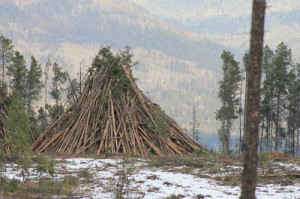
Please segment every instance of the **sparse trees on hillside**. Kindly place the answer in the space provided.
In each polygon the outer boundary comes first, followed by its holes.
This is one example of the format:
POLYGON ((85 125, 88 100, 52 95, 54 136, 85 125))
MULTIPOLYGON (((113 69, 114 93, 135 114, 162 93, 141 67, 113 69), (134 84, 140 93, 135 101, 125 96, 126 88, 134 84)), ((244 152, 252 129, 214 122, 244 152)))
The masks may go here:
POLYGON ((234 55, 228 51, 223 51, 221 58, 223 62, 222 68, 223 72, 223 79, 219 83, 219 91, 218 96, 220 100, 222 105, 220 109, 216 113, 216 119, 221 121, 221 127, 219 130, 219 136, 221 143, 221 149, 223 153, 228 154, 230 153, 230 134, 232 129, 233 121, 237 118, 239 102, 239 98, 238 93, 240 85, 241 77, 241 73, 239 67, 239 63, 234 59, 234 55))

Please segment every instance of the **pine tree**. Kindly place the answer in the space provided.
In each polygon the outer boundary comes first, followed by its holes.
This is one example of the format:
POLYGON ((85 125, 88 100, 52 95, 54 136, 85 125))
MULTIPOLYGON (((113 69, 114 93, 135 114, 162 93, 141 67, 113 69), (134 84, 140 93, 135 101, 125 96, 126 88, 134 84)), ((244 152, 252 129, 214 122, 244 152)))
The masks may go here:
POLYGON ((45 131, 48 125, 48 122, 47 118, 48 116, 46 110, 45 111, 43 107, 39 107, 41 108, 38 111, 38 118, 37 116, 38 124, 38 132, 40 133, 44 131, 44 129, 45 131))
POLYGON ((32 55, 31 59, 31 63, 27 79, 28 79, 27 84, 28 93, 27 94, 27 101, 28 113, 30 113, 30 115, 34 115, 33 114, 32 106, 33 102, 37 101, 41 99, 41 91, 43 87, 44 86, 41 77, 42 79, 42 71, 40 65, 38 65, 36 60, 32 55))
POLYGON ((197 141, 198 143, 199 139, 199 134, 200 132, 199 127, 200 125, 197 118, 197 112, 198 104, 194 104, 193 106, 192 113, 192 135, 193 139, 197 141))
POLYGON ((67 100, 70 102, 74 102, 80 94, 80 84, 77 80, 76 78, 74 79, 72 79, 69 85, 66 90, 67 90, 67 100))
POLYGON ((27 75, 28 71, 26 67, 26 63, 23 56, 17 50, 12 58, 12 63, 8 68, 7 74, 10 76, 11 76, 10 82, 12 85, 13 91, 14 93, 18 93, 21 98, 22 102, 24 102, 26 101, 27 91, 26 86, 27 88, 27 75))
POLYGON ((54 63, 52 67, 53 75, 52 82, 52 86, 50 92, 50 93, 52 97, 55 101, 55 105, 51 107, 49 107, 49 113, 51 118, 53 119, 60 113, 62 113, 64 108, 63 107, 61 103, 60 105, 60 101, 62 98, 62 93, 63 89, 62 85, 66 82, 67 78, 67 73, 62 71, 62 67, 61 67, 56 63, 54 63))
POLYGON ((272 148, 272 124, 274 121, 275 110, 274 109, 274 93, 275 89, 274 86, 274 82, 276 78, 274 68, 274 52, 270 49, 268 45, 264 48, 263 61, 262 59, 263 79, 262 95, 261 108, 261 113, 262 117, 263 127, 261 134, 261 152, 262 150, 262 146, 265 142, 265 149, 269 152, 272 148), (266 133, 265 138, 263 132, 265 131, 266 133))
POLYGON ((223 79, 219 83, 219 91, 218 96, 223 106, 216 113, 216 119, 221 121, 221 128, 219 131, 219 136, 221 143, 222 152, 226 154, 230 154, 230 134, 233 124, 233 120, 237 119, 237 115, 239 103, 238 91, 240 86, 241 78, 241 73, 239 67, 239 63, 234 59, 234 55, 227 51, 223 51, 221 58, 223 62, 222 68, 223 72, 223 79))
POLYGON ((287 92, 288 76, 288 71, 292 64, 292 56, 291 49, 288 48, 284 43, 280 43, 277 47, 274 57, 274 67, 275 77, 276 77, 274 81, 274 92, 276 111, 275 109, 276 114, 275 123, 275 151, 278 151, 280 143, 280 138, 284 137, 284 136, 281 129, 282 129, 282 124, 284 117, 284 112, 286 101, 287 92))
POLYGON ((5 70, 5 69, 10 62, 13 55, 13 49, 12 40, 9 39, 2 36, 0 36, 0 56, 2 72, 2 82, 4 82, 5 70))
POLYGON ((4 150, 4 144, 0 138, 0 187, 2 187, 4 177, 3 173, 4 174, 5 169, 6 165, 5 164, 7 160, 5 151, 4 150))
POLYGON ((287 114, 288 112, 287 119, 287 129, 286 148, 286 152, 290 153, 295 157, 297 137, 299 126, 299 105, 300 101, 299 97, 300 89, 300 79, 299 81, 300 73, 300 65, 298 64, 297 64, 289 71, 288 76, 289 81, 287 87, 288 87, 287 104, 287 114))
POLYGON ((11 148, 11 154, 12 158, 16 160, 21 167, 21 174, 24 180, 25 180, 27 172, 31 162, 31 159, 29 155, 30 151, 29 149, 30 143, 30 132, 31 128, 28 115, 27 115, 24 104, 21 100, 17 92, 13 97, 11 102, 8 108, 7 127, 9 141, 8 143, 11 148))

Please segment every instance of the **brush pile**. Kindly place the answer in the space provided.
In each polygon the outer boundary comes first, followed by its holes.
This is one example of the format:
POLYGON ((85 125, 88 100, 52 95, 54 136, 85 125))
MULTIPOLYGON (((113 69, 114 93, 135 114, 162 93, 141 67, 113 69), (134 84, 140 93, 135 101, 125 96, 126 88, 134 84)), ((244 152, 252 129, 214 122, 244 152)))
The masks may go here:
POLYGON ((164 113, 159 106, 149 101, 142 91, 138 88, 132 75, 132 68, 134 64, 132 61, 132 55, 129 49, 120 52, 115 55, 111 52, 109 46, 101 49, 94 59, 91 67, 88 72, 88 76, 85 82, 85 87, 82 93, 74 103, 42 133, 40 137, 32 144, 31 149, 38 153, 46 151, 56 152, 60 154, 105 153, 122 153, 146 156, 150 154, 161 155, 183 155, 201 149, 201 146, 194 140, 171 118, 164 113))
POLYGON ((4 153, 8 155, 10 155, 10 147, 8 145, 8 138, 6 122, 8 113, 8 110, 6 106, 7 102, 6 103, 6 98, 1 95, 0 104, 0 146, 2 151, 4 148, 4 153))

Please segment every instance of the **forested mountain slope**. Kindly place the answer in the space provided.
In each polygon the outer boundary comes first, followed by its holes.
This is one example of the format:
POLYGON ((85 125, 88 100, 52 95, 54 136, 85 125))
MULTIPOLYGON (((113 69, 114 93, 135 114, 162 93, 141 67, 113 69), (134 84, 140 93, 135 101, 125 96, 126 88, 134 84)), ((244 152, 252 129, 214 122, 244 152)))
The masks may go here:
POLYGON ((216 124, 214 118, 214 113, 218 103, 216 98, 218 76, 220 65, 219 56, 225 47, 218 43, 204 39, 200 34, 189 32, 172 25, 163 19, 151 14, 142 7, 128 1, 108 0, 63 0, 33 0, 29 1, 11 0, 0 0, 0 34, 13 40, 14 45, 27 57, 34 55, 42 64, 49 58, 60 63, 74 77, 78 71, 80 63, 84 66, 88 66, 101 45, 106 46, 111 46, 115 49, 123 48, 127 45, 131 46, 135 55, 135 60, 140 61, 134 71, 141 89, 154 101, 159 104, 184 127, 189 128, 191 120, 192 105, 198 103, 198 116, 201 132, 216 133, 216 124))

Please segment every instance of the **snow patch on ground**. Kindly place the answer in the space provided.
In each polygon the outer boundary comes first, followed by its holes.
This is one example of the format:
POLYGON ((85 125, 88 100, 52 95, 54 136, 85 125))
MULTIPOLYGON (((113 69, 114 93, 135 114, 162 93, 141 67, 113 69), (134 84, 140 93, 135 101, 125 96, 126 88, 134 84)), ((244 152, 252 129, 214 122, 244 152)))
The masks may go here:
MULTIPOLYGON (((116 191, 122 185, 123 193, 131 198, 143 197, 145 199, 154 199, 165 198, 173 195, 180 196, 185 199, 194 198, 198 195, 207 198, 239 198, 240 190, 240 186, 222 186, 217 183, 213 176, 224 176, 232 174, 227 169, 231 169, 240 171, 243 168, 236 166, 229 166, 220 173, 206 177, 200 177, 196 176, 200 169, 195 169, 189 174, 179 172, 186 167, 175 167, 164 170, 159 168, 151 167, 147 167, 147 161, 140 159, 135 159, 135 161, 126 161, 121 158, 96 159, 92 158, 66 158, 68 159, 57 158, 56 173, 56 178, 63 178, 66 173, 69 175, 76 175, 84 169, 90 173, 93 179, 92 183, 81 184, 77 187, 78 195, 82 198, 115 198, 116 191)), ((258 185, 257 190, 257 199, 267 199, 300 198, 300 184, 296 183, 291 185, 283 186, 276 184, 258 185)), ((17 165, 8 164, 4 175, 9 178, 15 178, 21 180, 20 169, 17 165)), ((278 162, 277 165, 293 171, 299 171, 300 167, 295 164, 278 162)), ((34 169, 30 169, 30 179, 36 179, 40 176, 34 169)))

